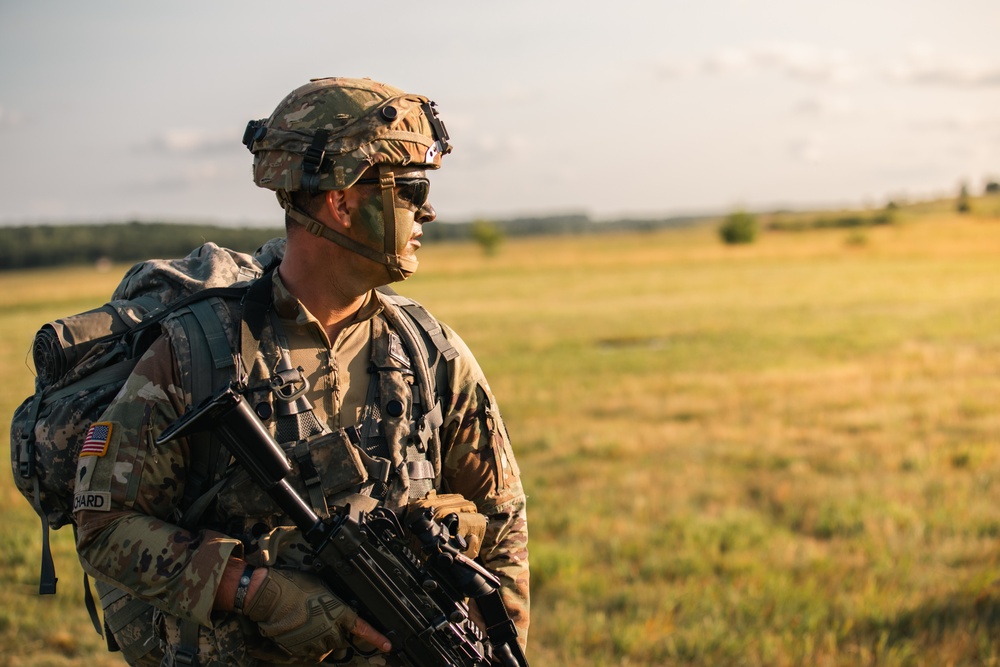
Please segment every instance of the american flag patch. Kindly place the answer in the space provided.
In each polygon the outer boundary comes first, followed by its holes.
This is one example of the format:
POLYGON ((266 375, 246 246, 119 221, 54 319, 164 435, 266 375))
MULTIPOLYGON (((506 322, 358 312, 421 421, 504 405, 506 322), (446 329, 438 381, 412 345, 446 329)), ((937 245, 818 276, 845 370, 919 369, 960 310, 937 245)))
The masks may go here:
POLYGON ((93 424, 88 431, 86 436, 83 442, 79 456, 104 456, 106 452, 108 444, 110 440, 113 424, 109 422, 99 422, 93 424))

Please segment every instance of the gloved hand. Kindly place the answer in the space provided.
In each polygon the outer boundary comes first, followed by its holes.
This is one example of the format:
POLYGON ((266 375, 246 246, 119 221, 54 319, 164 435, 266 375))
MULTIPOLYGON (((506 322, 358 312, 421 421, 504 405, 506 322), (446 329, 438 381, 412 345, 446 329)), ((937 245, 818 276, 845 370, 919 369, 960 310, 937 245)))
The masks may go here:
POLYGON ((257 622, 260 631, 295 658, 319 662, 332 651, 348 646, 347 638, 357 619, 357 614, 333 594, 320 579, 307 573, 269 568, 265 580, 244 607, 244 614, 251 620, 257 622))
POLYGON ((424 498, 409 503, 406 511, 418 513, 430 507, 435 520, 447 526, 452 536, 458 536, 467 546, 459 549, 470 558, 475 558, 479 554, 488 524, 487 516, 479 513, 476 505, 459 494, 438 494, 433 489, 424 498))

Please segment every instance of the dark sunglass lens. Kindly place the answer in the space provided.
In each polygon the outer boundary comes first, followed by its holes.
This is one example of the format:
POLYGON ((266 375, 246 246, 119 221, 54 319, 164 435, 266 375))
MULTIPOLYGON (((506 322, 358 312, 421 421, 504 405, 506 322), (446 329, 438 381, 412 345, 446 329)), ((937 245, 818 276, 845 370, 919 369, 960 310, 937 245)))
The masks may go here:
POLYGON ((400 185, 399 194, 401 198, 411 203, 418 208, 426 204, 429 196, 429 181, 422 179, 410 181, 400 185))

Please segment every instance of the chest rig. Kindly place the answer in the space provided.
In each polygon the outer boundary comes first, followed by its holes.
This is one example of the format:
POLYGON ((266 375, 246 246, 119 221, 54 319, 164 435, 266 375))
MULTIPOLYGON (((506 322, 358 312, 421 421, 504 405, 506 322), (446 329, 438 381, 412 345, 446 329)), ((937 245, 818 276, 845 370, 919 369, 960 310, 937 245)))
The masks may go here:
MULTIPOLYGON (((253 353, 254 362, 245 395, 293 463, 291 481, 319 516, 329 516, 332 507, 350 504, 353 511, 370 511, 380 505, 396 510, 436 489, 441 475, 441 446, 438 432, 443 422, 441 404, 437 394, 438 364, 455 358, 459 353, 445 338, 439 324, 419 303, 380 287, 383 310, 372 318, 367 391, 358 424, 332 430, 316 416, 306 396, 309 387, 301 368, 293 368, 281 323, 268 305, 266 318, 271 327, 248 333, 256 339, 260 354, 243 344, 243 354, 253 353)), ((244 533, 260 522, 273 525, 274 506, 242 470, 231 470, 215 501, 221 518, 234 533, 244 533)), ((265 285, 270 299, 271 280, 265 275, 252 290, 262 300, 265 285)), ((253 305, 248 298, 243 319, 254 321, 253 305)))

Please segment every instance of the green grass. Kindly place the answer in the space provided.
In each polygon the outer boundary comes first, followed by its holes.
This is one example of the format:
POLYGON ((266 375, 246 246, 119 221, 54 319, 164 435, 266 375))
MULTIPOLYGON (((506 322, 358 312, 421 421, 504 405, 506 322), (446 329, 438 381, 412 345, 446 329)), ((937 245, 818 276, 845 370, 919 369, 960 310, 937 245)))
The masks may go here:
MULTIPOLYGON (((535 665, 913 665, 1000 665, 1000 449, 1000 290, 1000 224, 986 216, 957 217, 944 210, 865 230, 862 244, 847 229, 762 234, 751 247, 723 247, 710 227, 608 237, 508 239, 492 258, 470 245, 429 246, 422 251, 421 272, 401 288, 459 331, 477 354, 501 402, 529 494, 533 601, 529 656, 535 665)), ((70 534, 58 532, 59 596, 41 601, 31 591, 37 576, 37 520, 3 478, 0 499, 8 527, 0 533, 0 665, 120 665, 102 653, 82 606, 70 534)), ((49 318, 99 305, 117 280, 118 269, 108 274, 79 271, 0 275, 0 352, 7 382, 0 391, 0 412, 7 416, 32 387, 24 360, 34 329, 49 318)))

